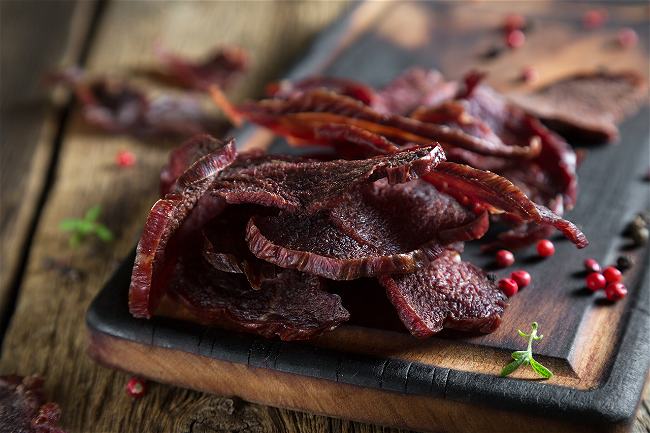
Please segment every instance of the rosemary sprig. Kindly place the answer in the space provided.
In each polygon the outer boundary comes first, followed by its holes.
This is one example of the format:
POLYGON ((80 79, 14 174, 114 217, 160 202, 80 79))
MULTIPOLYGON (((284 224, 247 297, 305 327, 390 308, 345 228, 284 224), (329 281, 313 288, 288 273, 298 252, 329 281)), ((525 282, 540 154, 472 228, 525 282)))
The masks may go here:
POLYGON ((552 377, 553 373, 545 367, 533 359, 532 350, 532 344, 533 340, 540 340, 544 335, 537 335, 537 330, 538 324, 534 321, 531 325, 532 329, 532 333, 528 335, 519 330, 518 331, 519 334, 524 337, 529 338, 527 349, 522 351, 517 351, 511 354, 514 361, 509 364, 500 372, 500 376, 504 377, 510 374, 519 368, 523 364, 524 366, 530 364, 534 371, 544 378, 548 378, 552 377))

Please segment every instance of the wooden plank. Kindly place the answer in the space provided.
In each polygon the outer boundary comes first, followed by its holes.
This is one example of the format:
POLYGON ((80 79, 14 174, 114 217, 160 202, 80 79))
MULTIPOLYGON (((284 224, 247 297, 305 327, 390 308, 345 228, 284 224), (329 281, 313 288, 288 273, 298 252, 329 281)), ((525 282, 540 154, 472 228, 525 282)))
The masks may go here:
MULTIPOLYGON (((47 177, 55 150, 55 138, 58 131, 60 113, 53 109, 50 89, 43 84, 45 74, 67 64, 78 62, 94 11, 96 1, 66 1, 54 2, 44 1, 24 2, 10 1, 0 4, 0 26, 3 43, 0 55, 2 105, 0 137, 0 206, 1 210, 0 219, 0 322, 4 324, 8 319, 4 314, 10 314, 11 301, 17 288, 21 265, 26 253, 31 229, 36 220, 42 194, 47 187, 47 177)), ((65 95, 57 94, 56 103, 65 103, 65 95)))

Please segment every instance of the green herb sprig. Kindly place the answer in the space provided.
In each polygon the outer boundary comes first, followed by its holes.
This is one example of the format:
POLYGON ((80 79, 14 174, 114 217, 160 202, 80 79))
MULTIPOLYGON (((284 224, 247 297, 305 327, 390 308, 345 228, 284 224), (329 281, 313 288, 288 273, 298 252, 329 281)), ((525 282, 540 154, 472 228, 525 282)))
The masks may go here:
POLYGON ((102 210, 101 206, 97 205, 88 210, 83 219, 72 218, 61 221, 59 225, 59 230, 64 231, 72 231, 73 234, 70 240, 70 246, 74 248, 78 247, 87 235, 94 234, 100 239, 105 242, 111 242, 114 238, 112 232, 104 225, 96 221, 101 214, 102 210))
POLYGON ((500 376, 504 377, 510 374, 519 368, 523 364, 524 366, 530 364, 534 371, 543 377, 548 378, 552 377, 553 373, 548 369, 533 359, 532 352, 532 344, 533 340, 539 340, 543 338, 543 335, 537 335, 537 330, 538 324, 534 321, 531 325, 532 329, 532 333, 528 335, 519 330, 518 331, 519 334, 524 337, 529 338, 528 346, 526 350, 512 353, 512 357, 515 361, 509 364, 500 372, 500 376))

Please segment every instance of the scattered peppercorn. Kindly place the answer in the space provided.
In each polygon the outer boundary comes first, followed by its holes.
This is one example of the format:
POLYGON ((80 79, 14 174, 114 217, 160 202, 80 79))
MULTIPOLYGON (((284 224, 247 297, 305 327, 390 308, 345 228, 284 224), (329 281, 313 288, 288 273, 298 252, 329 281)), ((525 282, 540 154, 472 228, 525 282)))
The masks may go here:
POLYGON ((616 268, 612 266, 610 266, 605 269, 604 268, 603 275, 608 283, 616 282, 620 282, 622 279, 622 273, 616 268))
POLYGON ((518 286, 517 284, 513 279, 509 278, 505 278, 499 281, 499 288, 506 296, 511 297, 515 294, 516 294, 518 290, 518 286))
POLYGON ((633 267, 635 263, 633 257, 629 254, 622 254, 617 260, 617 268, 621 270, 625 270, 629 269, 633 267))
POLYGON ((506 267, 514 264, 515 260, 513 253, 507 250, 498 250, 495 255, 495 259, 497 266, 502 267, 506 267))
POLYGON ((523 78, 526 83, 531 84, 535 84, 539 82, 540 78, 539 70, 534 66, 529 66, 525 68, 524 69, 523 74, 523 78))
POLYGON ((146 383, 141 379, 137 378, 133 378, 128 381, 126 388, 127 393, 134 398, 138 398, 145 394, 146 388, 146 383))
POLYGON ((599 273, 603 271, 600 265, 596 260, 590 258, 586 258, 584 262, 585 269, 588 271, 593 272, 599 273))
POLYGON ((525 35, 522 30, 516 29, 511 31, 506 34, 506 43, 508 47, 512 48, 516 48, 520 47, 524 44, 525 40, 525 35))
POLYGON ((586 284, 589 290, 596 291, 603 289, 606 286, 607 282, 605 277, 600 273, 595 272, 588 275, 585 280, 586 284))
POLYGON ((531 280, 531 277, 529 273, 523 270, 519 270, 511 273, 511 279, 514 280, 519 288, 525 287, 530 284, 531 280))
POLYGON ((617 32, 617 41, 622 47, 627 48, 635 46, 638 42, 639 38, 637 32, 631 28, 627 27, 622 29, 617 32))
POLYGON ((609 12, 605 9, 593 9, 586 12, 585 13, 582 18, 582 24, 584 28, 591 30, 604 26, 608 22, 609 18, 609 12))
POLYGON ((625 297, 627 293, 627 289, 622 283, 618 282, 608 284, 605 288, 605 293, 607 298, 611 301, 617 301, 625 297))
POLYGON ((553 255, 555 251, 555 249, 554 245, 551 241, 547 239, 542 239, 544 240, 539 241, 537 245, 537 251, 539 255, 540 256, 545 258, 553 255))
POLYGON ((134 153, 130 151, 126 150, 121 150, 117 152, 115 159, 116 159, 116 164, 121 167, 130 167, 134 165, 136 161, 136 157, 134 153))

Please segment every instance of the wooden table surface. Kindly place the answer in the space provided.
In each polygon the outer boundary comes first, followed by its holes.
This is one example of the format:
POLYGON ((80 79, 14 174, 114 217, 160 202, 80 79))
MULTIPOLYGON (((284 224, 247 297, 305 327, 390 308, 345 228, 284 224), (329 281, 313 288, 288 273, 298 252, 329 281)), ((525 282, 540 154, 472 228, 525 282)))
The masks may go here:
MULTIPOLYGON (((308 46, 309 42, 353 4, 349 0, 302 2, 264 1, 171 2, 66 0, 62 1, 4 1, 0 3, 2 102, 0 162, 1 190, 0 320, 2 339, 0 374, 45 375, 43 387, 50 401, 57 402, 63 414, 58 426, 70 432, 180 432, 233 431, 260 432, 387 431, 387 428, 279 409, 151 382, 145 396, 135 401, 124 392, 129 376, 97 365, 85 354, 84 333, 85 312, 90 302, 133 247, 158 192, 158 172, 179 140, 142 141, 126 135, 108 135, 86 124, 80 108, 66 91, 46 89, 41 80, 47 71, 78 63, 94 74, 112 73, 129 77, 154 93, 162 91, 145 74, 159 66, 151 51, 155 40, 190 58, 199 58, 221 44, 244 44, 252 54, 253 66, 242 85, 228 93, 233 100, 260 96, 265 84, 281 74, 308 46), (76 249, 69 248, 69 235, 58 230, 60 220, 81 216, 94 205, 102 205, 101 219, 116 236, 111 244, 92 239, 76 249), (117 167, 113 160, 120 149, 131 149, 138 159, 134 168, 117 167)), ((650 432, 650 391, 647 387, 632 431, 650 432)))

